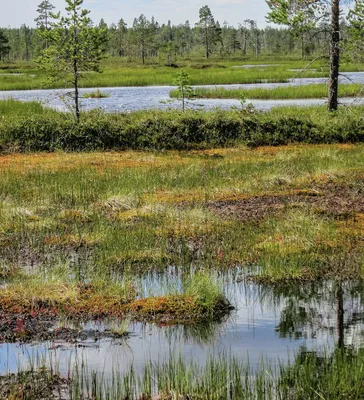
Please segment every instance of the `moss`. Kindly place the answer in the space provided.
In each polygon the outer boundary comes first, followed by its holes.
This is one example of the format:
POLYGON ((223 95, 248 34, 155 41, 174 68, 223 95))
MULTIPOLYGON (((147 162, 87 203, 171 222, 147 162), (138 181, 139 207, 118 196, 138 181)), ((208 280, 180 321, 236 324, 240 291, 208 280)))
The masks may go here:
MULTIPOLYGON (((0 289, 0 311, 11 314, 26 314, 34 317, 47 315, 56 316, 60 315, 72 317, 83 317, 94 318, 111 316, 124 317, 131 317, 140 321, 148 320, 159 321, 167 321, 171 324, 184 321, 194 322, 203 319, 213 318, 228 313, 230 309, 230 304, 219 291, 217 298, 211 298, 206 303, 206 298, 202 300, 201 293, 179 294, 173 294, 161 297, 155 297, 136 299, 137 293, 135 287, 131 284, 125 284, 121 286, 105 282, 101 283, 78 284, 62 280, 58 281, 48 281, 44 282, 39 278, 22 277, 15 282, 11 283, 0 289)), ((204 288, 205 293, 209 292, 209 288, 204 288)))

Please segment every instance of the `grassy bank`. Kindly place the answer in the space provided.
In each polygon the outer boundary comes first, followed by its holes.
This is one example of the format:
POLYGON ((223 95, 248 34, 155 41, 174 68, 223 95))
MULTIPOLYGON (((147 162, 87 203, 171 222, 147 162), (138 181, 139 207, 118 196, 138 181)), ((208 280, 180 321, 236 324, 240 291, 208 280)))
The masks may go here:
MULTIPOLYGON (((88 73, 80 83, 82 87, 101 87, 136 86, 165 85, 172 85, 178 72, 183 68, 191 77, 191 83, 195 85, 212 84, 227 84, 273 82, 284 82, 296 76, 315 77, 328 76, 327 70, 322 69, 319 61, 311 66, 316 70, 308 70, 301 74, 299 70, 305 67, 306 61, 273 61, 237 59, 230 60, 217 58, 209 61, 202 59, 193 59, 179 60, 177 68, 168 67, 161 63, 154 63, 143 66, 136 62, 128 62, 124 59, 116 58, 110 58, 103 61, 102 66, 103 74, 88 73), (257 68, 237 68, 247 64, 252 65, 256 64, 257 68), (259 67, 261 63, 271 65, 263 68, 259 67)), ((27 90, 44 88, 46 75, 42 71, 38 70, 36 64, 20 63, 18 64, 0 66, 0 90, 27 90)), ((64 83, 52 84, 51 88, 64 88, 64 83)), ((348 70, 353 70, 356 66, 348 66, 348 70)))
MULTIPOLYGON (((310 85, 297 87, 284 87, 271 89, 259 88, 246 90, 242 89, 230 89, 218 88, 214 89, 200 88, 195 88, 193 93, 192 98, 231 99, 240 99, 245 96, 248 99, 262 99, 266 100, 289 99, 310 99, 327 97, 328 89, 326 84, 314 84, 310 85)), ((358 84, 341 84, 339 87, 339 97, 361 97, 363 94, 363 86, 358 84)), ((175 90, 170 93, 171 98, 177 98, 181 95, 175 90)))
POLYGON ((17 112, 17 107, 22 107, 19 103, 9 102, 15 107, 0 120, 0 153, 39 151, 54 151, 59 150, 72 151, 113 150, 146 150, 176 150, 205 149, 224 146, 245 145, 252 147, 268 145, 284 145, 294 143, 327 144, 334 143, 356 143, 364 141, 364 121, 362 117, 363 107, 341 107, 337 113, 328 113, 325 107, 313 108, 276 108, 268 112, 220 111, 207 112, 201 111, 189 111, 184 113, 177 111, 149 111, 121 114, 106 114, 101 111, 83 112, 80 125, 76 123, 70 114, 60 113, 49 110, 38 110, 39 104, 24 106, 37 108, 34 113, 23 115, 17 112))
POLYGON ((31 115, 38 114, 44 114, 45 110, 42 104, 38 102, 21 102, 11 99, 6 100, 0 100, 0 117, 4 118, 5 117, 15 117, 31 115))
MULTIPOLYGON (((215 57, 209 60, 198 58, 192 58, 180 59, 171 67, 166 66, 163 61, 147 60, 146 66, 141 65, 139 60, 129 60, 117 57, 110 57, 103 60, 101 67, 103 74, 87 73, 81 83, 81 87, 101 87, 172 85, 178 72, 182 69, 189 74, 193 85, 216 84, 243 84, 267 82, 286 82, 290 79, 300 77, 328 77, 328 67, 323 60, 317 60, 307 68, 309 61, 288 58, 284 59, 275 59, 271 57, 263 57, 258 59, 238 58, 223 58, 215 57)), ((44 88, 46 75, 38 69, 36 63, 24 62, 0 65, 0 90, 27 90, 44 88)), ((343 62, 341 66, 341 72, 362 71, 364 66, 359 64, 352 64, 343 62)), ((50 86, 54 88, 64 88, 63 82, 50 86)))
MULTIPOLYGON (((0 292, 0 313, 7 315, 16 315, 21 319, 31 315, 33 319, 41 319, 45 317, 79 318, 83 320, 110 317, 146 322, 147 321, 167 324, 186 323, 195 323, 207 320, 216 320, 228 314, 232 308, 229 302, 225 297, 217 279, 211 275, 198 273, 184 280, 182 289, 178 290, 170 288, 163 296, 140 297, 141 289, 137 279, 128 278, 120 279, 107 273, 100 277, 101 269, 91 272, 89 268, 82 268, 82 278, 72 278, 73 273, 68 267, 48 268, 46 272, 28 275, 13 276, 11 281, 0 292)), ((24 327, 13 330, 14 336, 12 340, 22 340, 33 334, 24 327)))
MULTIPOLYGON (((87 74, 84 79, 80 82, 80 87, 116 87, 173 85, 177 73, 176 69, 167 67, 126 67, 116 69, 112 68, 104 70, 103 74, 91 73, 87 74)), ((224 84, 247 83, 276 82, 285 82, 294 76, 294 73, 278 67, 273 67, 262 70, 249 69, 249 70, 242 69, 226 68, 213 66, 204 68, 185 68, 184 70, 190 75, 192 84, 224 84)), ((35 70, 21 75, 0 75, 0 90, 28 90, 50 88, 65 88, 64 83, 53 84, 49 86, 45 86, 45 81, 46 75, 40 71, 35 70)), ((310 73, 309 76, 325 76, 321 73, 310 73)))

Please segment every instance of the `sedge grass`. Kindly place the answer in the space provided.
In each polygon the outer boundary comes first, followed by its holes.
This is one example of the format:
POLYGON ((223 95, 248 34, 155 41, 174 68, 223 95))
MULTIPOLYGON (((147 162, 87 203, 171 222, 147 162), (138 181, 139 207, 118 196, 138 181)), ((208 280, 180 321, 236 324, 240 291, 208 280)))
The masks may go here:
MULTIPOLYGON (((190 76, 191 84, 195 85, 214 84, 228 84, 272 82, 286 82, 298 73, 289 70, 286 66, 273 66, 262 69, 257 68, 245 69, 233 68, 234 65, 228 65, 225 69, 218 65, 213 65, 203 69, 204 64, 197 64, 195 65, 187 65, 184 69, 190 76)), ((174 69, 162 66, 141 66, 133 65, 127 66, 123 65, 116 68, 113 66, 106 66, 102 74, 90 73, 86 74, 80 82, 80 87, 116 87, 172 85, 175 80, 176 70, 174 69)), ((20 75, 0 75, 0 90, 28 90, 45 88, 45 81, 46 75, 41 71, 33 71, 20 75)), ((303 74, 307 77, 322 77, 327 75, 325 73, 308 71, 303 74)), ((61 88, 65 87, 64 81, 47 86, 50 88, 61 88)))
POLYGON ((326 196, 335 196, 342 201, 363 188, 362 174, 364 170, 362 145, 322 145, 318 146, 295 146, 250 150, 245 148, 217 149, 205 151, 152 153, 148 152, 13 155, 0 157, 0 243, 0 256, 8 269, 34 264, 47 268, 59 260, 68 261, 76 254, 81 264, 88 264, 105 271, 141 272, 152 269, 163 271, 169 264, 189 269, 192 264, 199 268, 222 269, 231 266, 253 264, 264 266, 262 274, 269 280, 312 278, 316 279, 325 275, 352 277, 362 274, 363 253, 360 246, 360 233, 363 228, 359 211, 345 214, 339 209, 327 209, 326 196), (225 215, 224 202, 243 204, 248 201, 255 202, 246 217, 238 212, 225 215), (279 206, 275 215, 264 214, 265 200, 271 196, 279 206), (340 270, 339 265, 343 259, 347 259, 346 269, 340 270), (295 201, 285 205, 284 199, 294 196, 295 201))
POLYGON ((92 92, 85 93, 81 96, 84 98, 95 99, 106 98, 110 96, 108 93, 102 92, 98 89, 96 91, 92 92))
POLYGON ((32 101, 34 102, 20 102, 16 100, 12 99, 6 100, 0 100, 0 117, 9 116, 13 117, 16 116, 27 115, 42 114, 45 110, 43 106, 40 102, 32 101))
MULTIPOLYGON (((208 356, 205 364, 196 360, 185 361, 182 355, 172 354, 164 360, 147 361, 141 373, 131 364, 128 372, 120 374, 116 364, 109 376, 102 371, 88 369, 87 360, 79 359, 73 364, 69 364, 68 379, 63 379, 55 360, 42 358, 39 369, 36 360, 30 360, 29 372, 23 368, 18 374, 7 375, 0 378, 1 395, 21 393, 31 383, 32 390, 27 392, 27 400, 35 400, 45 393, 63 393, 75 400, 112 400, 117 399, 150 400, 158 398, 175 400, 200 399, 223 400, 271 400, 279 398, 284 399, 311 400, 334 399, 361 399, 364 394, 362 382, 362 366, 364 359, 363 351, 335 349, 332 353, 325 351, 320 352, 306 351, 303 347, 288 364, 280 363, 275 366, 269 361, 261 361, 256 368, 251 367, 248 361, 242 361, 232 354, 223 353, 208 356)), ((4 397, 9 400, 15 397, 4 397)))
MULTIPOLYGON (((235 84, 269 82, 285 82, 289 79, 297 77, 323 77, 328 76, 328 67, 319 60, 310 65, 310 69, 306 69, 308 62, 304 60, 299 60, 292 58, 283 58, 261 57, 257 59, 241 58, 237 57, 225 58, 215 57, 208 62, 204 58, 193 57, 179 60, 176 63, 189 74, 193 85, 214 84, 235 84), (257 67, 247 69, 234 67, 246 65, 257 65, 257 67), (259 68, 259 64, 267 64, 268 68, 259 68)), ((102 61, 102 74, 88 73, 81 82, 81 87, 96 87, 142 86, 161 85, 170 85, 175 81, 176 69, 165 66, 156 59, 147 60, 146 65, 142 66, 138 60, 130 60, 118 57, 109 57, 102 61)), ((19 62, 14 64, 4 64, 0 69, 0 90, 25 90, 40 89, 45 87, 45 76, 43 72, 36 69, 35 63, 19 62), (16 73, 24 74, 16 77, 16 73), (12 75, 8 75, 10 70, 12 75)), ((361 71, 364 66, 357 64, 343 63, 341 67, 342 71, 361 71)), ((65 86, 63 82, 49 86, 53 88, 61 88, 65 86)))
MULTIPOLYGON (((245 90, 241 89, 232 89, 218 88, 214 89, 200 88, 195 88, 191 97, 196 98, 239 99, 243 98, 252 99, 276 100, 281 99, 308 99, 323 98, 327 97, 328 93, 327 85, 321 84, 313 84, 311 85, 295 87, 284 87, 271 89, 261 88, 257 88, 245 90)), ((339 97, 361 97, 363 94, 363 86, 358 84, 343 84, 339 86, 339 97)), ((173 90, 169 95, 173 98, 179 95, 177 91, 173 90)))

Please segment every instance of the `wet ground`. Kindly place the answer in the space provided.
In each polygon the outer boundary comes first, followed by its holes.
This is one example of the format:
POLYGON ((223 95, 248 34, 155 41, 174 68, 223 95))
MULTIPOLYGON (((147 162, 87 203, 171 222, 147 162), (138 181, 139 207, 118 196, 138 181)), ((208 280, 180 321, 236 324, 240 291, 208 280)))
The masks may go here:
MULTIPOLYGON (((338 284, 332 282, 279 286, 266 286, 243 281, 242 271, 236 271, 233 276, 225 277, 227 295, 237 309, 225 321, 199 325, 169 326, 134 323, 125 326, 123 333, 118 336, 114 333, 123 326, 121 321, 96 321, 90 322, 54 321, 49 324, 50 336, 46 339, 35 336, 33 342, 24 344, 7 342, 0 345, 0 373, 17 371, 19 365, 24 366, 40 357, 56 359, 64 373, 68 371, 70 361, 85 360, 90 369, 111 373, 113 368, 117 366, 120 372, 126 372, 132 363, 136 370, 141 372, 146 362, 151 359, 157 362, 168 358, 170 353, 180 353, 184 359, 204 363, 207 357, 212 354, 231 353, 245 361, 249 360, 252 367, 257 366, 262 359, 268 360, 274 364, 286 361, 302 348, 314 350, 332 349, 339 340, 347 346, 357 348, 363 344, 364 320, 363 304, 364 286, 360 284, 341 284, 338 291, 338 284), (50 339, 56 330, 60 333, 50 339)), ((154 291, 162 292, 166 284, 166 275, 171 280, 177 270, 171 269, 170 274, 164 275, 154 274, 146 278, 146 286, 150 287, 150 283, 154 281, 154 291)))
POLYGON ((258 221, 263 219, 269 215, 283 211, 288 207, 293 205, 298 206, 308 206, 317 212, 333 216, 337 219, 352 219, 364 213, 364 200, 360 178, 358 176, 358 186, 326 182, 325 184, 313 184, 308 189, 298 190, 293 190, 285 194, 276 194, 260 196, 253 196, 246 199, 226 201, 220 201, 210 202, 208 205, 210 209, 219 215, 225 218, 230 216, 237 217, 242 221, 258 221))
MULTIPOLYGON (((169 93, 176 87, 168 86, 149 86, 147 87, 132 87, 102 88, 101 92, 107 94, 109 97, 98 99, 91 99, 85 98, 81 100, 83 108, 86 110, 100 108, 107 112, 129 112, 150 109, 156 109, 181 108, 180 101, 170 98, 169 93)), ((17 100, 26 101, 38 101, 53 108, 66 111, 67 107, 62 99, 70 90, 30 90, 28 91, 4 91, 0 92, 0 99, 12 98, 17 100)), ((293 79, 286 83, 268 83, 236 85, 208 85, 202 87, 211 88, 218 88, 235 89, 240 88, 246 90, 257 88, 270 88, 298 86, 324 83, 328 82, 326 78, 298 78, 293 79)), ((324 99, 304 99, 300 100, 252 100, 251 102, 257 109, 268 110, 277 106, 296 106, 323 105, 327 101, 324 99)), ((200 99, 187 102, 187 107, 194 109, 198 109, 207 110, 219 107, 223 109, 229 109, 232 107, 241 107, 239 100, 225 99, 200 99)), ((343 83, 364 83, 364 72, 351 72, 343 74, 339 80, 343 83)), ((341 99, 341 103, 357 105, 364 104, 364 98, 352 98, 348 99, 341 99)), ((81 94, 89 93, 97 89, 81 89, 81 94)))

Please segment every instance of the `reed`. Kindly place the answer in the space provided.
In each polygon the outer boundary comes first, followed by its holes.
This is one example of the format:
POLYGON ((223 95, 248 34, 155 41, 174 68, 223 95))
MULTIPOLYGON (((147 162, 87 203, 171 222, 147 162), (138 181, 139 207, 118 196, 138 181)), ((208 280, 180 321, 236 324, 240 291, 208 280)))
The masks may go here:
POLYGON ((87 361, 79 360, 74 365, 70 365, 69 379, 64 379, 54 366, 50 371, 44 367, 39 370, 34 362, 31 371, 21 371, 17 374, 0 377, 0 388, 2 396, 5 400, 16 399, 28 388, 26 400, 35 400, 41 395, 66 395, 75 400, 113 400, 117 399, 150 400, 158 398, 171 400, 184 399, 239 400, 243 398, 249 400, 271 400, 279 398, 303 400, 310 399, 314 400, 348 398, 353 399, 361 399, 364 394, 362 382, 362 366, 364 359, 364 352, 337 349, 332 352, 311 352, 301 349, 288 364, 280 363, 276 365, 268 361, 262 361, 255 369, 247 362, 238 361, 236 357, 230 354, 223 353, 208 356, 206 363, 195 360, 188 362, 180 355, 170 355, 168 359, 155 362, 147 361, 142 372, 137 372, 132 364, 126 374, 120 374, 116 364, 111 376, 107 376, 101 371, 92 371, 87 366, 87 361))

